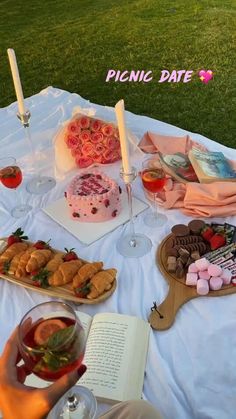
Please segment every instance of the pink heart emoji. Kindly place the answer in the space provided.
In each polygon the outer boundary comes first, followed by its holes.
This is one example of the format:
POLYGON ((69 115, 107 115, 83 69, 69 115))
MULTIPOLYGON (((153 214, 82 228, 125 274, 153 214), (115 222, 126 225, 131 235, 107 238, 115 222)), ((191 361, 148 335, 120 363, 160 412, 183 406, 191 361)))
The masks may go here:
POLYGON ((206 84, 213 78, 213 72, 210 70, 200 70, 198 74, 200 78, 201 81, 206 84))

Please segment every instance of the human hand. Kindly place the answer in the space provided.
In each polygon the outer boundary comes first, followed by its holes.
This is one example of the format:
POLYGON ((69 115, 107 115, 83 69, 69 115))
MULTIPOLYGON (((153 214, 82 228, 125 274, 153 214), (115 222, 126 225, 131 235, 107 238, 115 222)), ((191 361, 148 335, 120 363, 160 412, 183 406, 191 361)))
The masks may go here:
POLYGON ((86 365, 81 365, 79 369, 63 376, 48 387, 41 389, 27 386, 23 384, 29 372, 24 364, 20 366, 16 366, 22 358, 19 352, 18 345, 18 326, 8 340, 0 358, 0 409, 3 415, 4 419, 41 419, 46 417, 49 412, 66 391, 70 389, 86 371, 86 365))

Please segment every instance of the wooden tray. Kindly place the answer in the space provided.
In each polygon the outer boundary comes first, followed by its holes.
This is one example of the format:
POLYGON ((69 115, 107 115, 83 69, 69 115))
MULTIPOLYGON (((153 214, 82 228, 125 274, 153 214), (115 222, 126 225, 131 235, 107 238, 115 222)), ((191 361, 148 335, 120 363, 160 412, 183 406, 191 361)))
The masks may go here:
MULTIPOLYGON (((169 284, 169 290, 165 300, 155 309, 154 308, 149 317, 149 322, 154 329, 161 330, 167 330, 173 323, 178 309, 185 303, 191 299, 199 297, 204 297, 197 294, 196 287, 187 286, 185 283, 185 277, 179 279, 167 271, 167 264, 166 247, 169 240, 173 237, 172 233, 163 240, 158 248, 156 256, 156 262, 163 275, 169 284)), ((231 285, 224 285, 219 291, 210 291, 205 297, 214 297, 232 294, 236 292, 236 286, 231 285)))
MULTIPOLYGON (((9 274, 5 275, 0 273, 0 277, 9 281, 15 284, 40 293, 46 295, 67 300, 75 303, 82 304, 97 304, 105 300, 115 291, 117 283, 117 279, 114 280, 112 288, 97 298, 95 299, 89 299, 76 297, 72 288, 71 287, 71 283, 61 286, 55 287, 41 288, 33 285, 33 281, 29 278, 25 277, 26 278, 17 279, 13 276, 9 274)), ((64 253, 56 249, 51 249, 58 253, 64 253)), ((5 241, 5 238, 0 239, 5 241)), ((86 262, 88 261, 83 261, 86 262)))

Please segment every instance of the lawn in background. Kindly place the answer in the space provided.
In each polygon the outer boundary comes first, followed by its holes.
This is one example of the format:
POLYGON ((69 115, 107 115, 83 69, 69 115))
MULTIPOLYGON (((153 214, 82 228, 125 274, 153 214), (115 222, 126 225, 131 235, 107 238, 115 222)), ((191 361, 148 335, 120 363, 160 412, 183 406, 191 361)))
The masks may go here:
POLYGON ((117 100, 123 97, 128 110, 135 113, 149 116, 206 136, 228 146, 235 147, 236 141, 236 120, 235 35, 236 5, 235 0, 106 0, 21 0, 16 2, 12 0, 1 0, 0 5, 0 106, 4 107, 16 100, 6 52, 7 48, 14 48, 17 56, 25 97, 35 94, 49 85, 80 94, 84 98, 96 103, 113 106, 117 100), (104 83, 108 69, 123 70, 153 70, 153 81, 149 83, 104 83), (162 69, 175 70, 186 69, 195 71, 190 83, 157 83, 162 69), (206 85, 200 82, 197 72, 202 68, 214 71, 214 79, 206 85))

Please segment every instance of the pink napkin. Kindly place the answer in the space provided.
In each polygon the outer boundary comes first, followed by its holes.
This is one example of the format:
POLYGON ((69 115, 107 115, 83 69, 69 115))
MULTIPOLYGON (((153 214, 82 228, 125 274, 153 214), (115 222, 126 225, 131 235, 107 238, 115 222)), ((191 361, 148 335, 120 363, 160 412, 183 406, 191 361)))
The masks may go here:
POLYGON ((200 144, 195 142, 187 135, 182 137, 166 136, 155 134, 150 132, 146 132, 140 142, 139 146, 141 150, 147 153, 154 153, 159 151, 163 154, 173 154, 179 152, 184 154, 188 154, 188 153, 193 146, 198 148, 202 150, 206 150, 206 148, 200 144))
MULTIPOLYGON (((158 194, 157 200, 160 205, 167 209, 176 208, 180 209, 185 214, 194 217, 223 217, 236 215, 236 182, 216 182, 208 184, 203 184, 192 182, 184 184, 175 180, 168 182, 165 189, 158 194)), ((186 154, 194 146, 206 151, 205 147, 192 141, 188 135, 181 137, 161 136, 148 131, 141 140, 139 146, 144 152, 153 153, 159 151, 164 154, 172 154, 178 152, 186 154)), ((145 193, 149 199, 153 200, 153 195, 145 190, 145 193)), ((233 162, 233 166, 236 167, 236 162, 233 162)))

